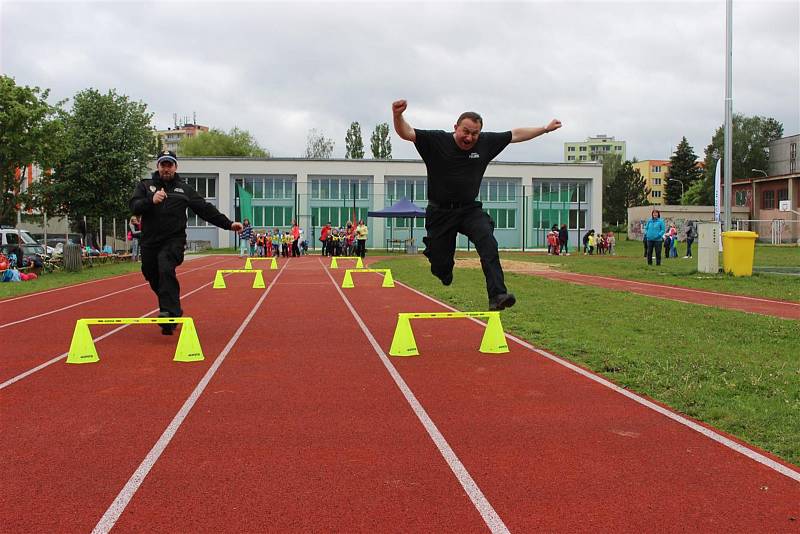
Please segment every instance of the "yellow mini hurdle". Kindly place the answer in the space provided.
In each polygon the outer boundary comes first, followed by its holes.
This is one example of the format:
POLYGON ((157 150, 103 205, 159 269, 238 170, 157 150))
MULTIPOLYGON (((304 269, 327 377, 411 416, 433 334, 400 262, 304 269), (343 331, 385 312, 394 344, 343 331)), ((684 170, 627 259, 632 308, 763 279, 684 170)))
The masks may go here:
POLYGON ((354 286, 351 273, 376 272, 385 274, 382 287, 395 287, 392 275, 390 269, 347 269, 341 286, 343 288, 353 288, 354 286))
POLYGON ((231 273, 255 273, 255 276, 252 288, 265 288, 265 285, 263 277, 263 271, 256 269, 243 269, 239 270, 233 269, 225 269, 221 270, 217 270, 215 279, 213 284, 213 288, 227 288, 222 274, 231 273))
POLYGON ((248 257, 245 265, 245 269, 252 269, 252 261, 267 261, 271 260, 270 270, 277 270, 278 268, 276 257, 248 257))
POLYGON ((361 257, 339 257, 333 256, 331 259, 330 269, 338 269, 338 265, 337 260, 357 260, 356 265, 357 268, 364 268, 363 262, 361 257))
POLYGON ((397 322, 389 354, 393 356, 414 356, 419 354, 409 319, 433 319, 456 318, 483 318, 488 319, 479 351, 483 353, 497 354, 510 352, 509 350, 498 311, 491 312, 455 312, 433 313, 399 313, 397 322))
POLYGON ((192 318, 184 317, 177 318, 167 317, 163 318, 101 318, 79 319, 76 324, 66 362, 72 364, 94 363, 100 360, 89 328, 89 324, 158 324, 173 323, 182 325, 173 361, 187 362, 202 361, 204 357, 192 318))

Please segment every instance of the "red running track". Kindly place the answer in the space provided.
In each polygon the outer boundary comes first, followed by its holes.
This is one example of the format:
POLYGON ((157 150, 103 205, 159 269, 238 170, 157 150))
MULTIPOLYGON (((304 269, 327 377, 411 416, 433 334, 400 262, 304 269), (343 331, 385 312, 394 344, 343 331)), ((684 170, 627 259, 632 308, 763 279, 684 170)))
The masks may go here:
MULTIPOLYGON (((421 357, 386 359, 397 311, 444 311, 445 307, 403 286, 381 289, 378 274, 358 275, 353 289, 338 289, 344 270, 328 271, 316 256, 281 262, 282 271, 266 271, 267 290, 252 290, 250 277, 229 277, 227 290, 213 290, 196 279, 197 292, 187 297, 184 307, 195 319, 207 360, 183 365, 170 361, 176 339, 160 336, 154 327, 127 328, 99 342, 100 364, 72 366, 57 362, 0 390, 0 445, 6 465, 0 474, 0 513, 9 532, 108 530, 204 532, 279 531, 415 532, 542 531, 796 531, 800 517, 800 474, 796 468, 748 447, 743 454, 607 386, 586 371, 576 371, 515 341, 508 355, 484 355, 477 352, 483 327, 469 320, 414 321, 421 357)), ((205 283, 212 281, 214 268, 237 268, 242 261, 231 257, 205 273, 205 283)), ((150 291, 140 287, 126 299, 142 298, 142 314, 150 291)), ((79 316, 78 307, 60 313, 60 321, 71 322, 79 316)))
POLYGON ((796 320, 800 319, 800 303, 788 301, 715 292, 682 287, 601 276, 555 271, 538 271, 531 274, 546 278, 583 285, 590 285, 614 290, 631 292, 639 294, 683 302, 737 310, 754 313, 796 320))

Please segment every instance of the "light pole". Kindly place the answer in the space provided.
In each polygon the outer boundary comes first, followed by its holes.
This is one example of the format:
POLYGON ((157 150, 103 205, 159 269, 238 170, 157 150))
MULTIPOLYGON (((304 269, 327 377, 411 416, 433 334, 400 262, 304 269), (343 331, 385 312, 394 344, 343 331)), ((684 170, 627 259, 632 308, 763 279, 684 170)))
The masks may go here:
POLYGON ((754 169, 756 168, 752 169, 751 168, 751 172, 758 172, 763 174, 765 176, 763 177, 768 177, 768 175, 765 171, 758 169, 754 169))
POLYGON ((680 184, 681 188, 681 199, 682 199, 684 192, 684 185, 682 181, 677 179, 673 179, 669 178, 668 181, 673 182, 671 181, 677 182, 680 184))

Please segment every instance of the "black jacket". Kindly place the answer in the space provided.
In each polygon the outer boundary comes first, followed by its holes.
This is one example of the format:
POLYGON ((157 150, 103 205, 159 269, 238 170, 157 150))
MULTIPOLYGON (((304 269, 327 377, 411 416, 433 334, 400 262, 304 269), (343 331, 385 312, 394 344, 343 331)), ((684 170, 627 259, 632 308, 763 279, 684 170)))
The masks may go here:
POLYGON ((141 231, 140 244, 144 247, 159 245, 168 239, 175 238, 186 239, 187 207, 207 222, 229 231, 233 222, 183 181, 177 173, 171 181, 162 181, 157 171, 150 177, 139 182, 130 201, 129 206, 132 213, 141 216, 141 231), (166 199, 158 205, 152 203, 153 194, 162 188, 168 193, 166 199))

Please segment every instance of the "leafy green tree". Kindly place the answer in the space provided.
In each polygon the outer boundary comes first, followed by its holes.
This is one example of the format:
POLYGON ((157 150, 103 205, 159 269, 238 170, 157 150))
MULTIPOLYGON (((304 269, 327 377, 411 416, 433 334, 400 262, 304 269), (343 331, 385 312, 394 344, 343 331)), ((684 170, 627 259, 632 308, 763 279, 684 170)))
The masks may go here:
POLYGON ((331 138, 326 138, 322 132, 318 132, 316 129, 312 129, 308 132, 306 153, 305 157, 311 159, 330 159, 332 156, 334 148, 334 142, 331 138))
POLYGON ((352 122, 347 132, 345 140, 346 147, 345 154, 346 159, 364 159, 364 147, 361 129, 359 122, 352 122))
POLYGON ((675 205, 682 202, 681 195, 685 193, 696 181, 702 177, 702 172, 697 166, 697 157, 686 138, 683 136, 681 141, 677 147, 670 160, 670 165, 668 173, 666 177, 667 181, 665 186, 666 192, 666 204, 671 205, 675 205))
POLYGON ((605 217, 606 222, 617 224, 627 221, 627 208, 635 206, 648 205, 648 198, 650 191, 646 186, 645 181, 638 170, 633 168, 631 161, 625 161, 618 170, 616 175, 611 183, 607 184, 604 191, 605 217))
MULTIPOLYGON (((732 169, 733 179, 751 177, 753 168, 766 170, 768 166, 768 146, 770 141, 781 138, 783 134, 783 124, 774 119, 759 116, 749 117, 735 113, 732 118, 732 169)), ((717 160, 721 166, 724 155, 724 124, 716 130, 711 142, 705 149, 705 170, 703 178, 703 184, 696 199, 701 205, 714 205, 714 178, 717 160)), ((725 181, 724 170, 722 168, 722 180, 725 181)))
POLYGON ((178 146, 178 155, 185 157, 197 157, 201 156, 212 157, 253 157, 266 158, 270 157, 269 152, 260 146, 253 136, 248 131, 234 127, 227 133, 221 130, 212 128, 207 132, 202 132, 192 137, 186 136, 181 139, 178 146))
POLYGON ((2 183, 2 199, 0 199, 0 224, 15 226, 18 206, 25 205, 33 207, 31 195, 21 193, 21 185, 27 178, 26 173, 28 165, 32 164, 46 170, 51 168, 59 152, 61 124, 57 117, 62 101, 53 106, 48 103, 49 89, 42 90, 38 87, 18 86, 13 78, 4 75, 0 77, 0 179, 2 183))
POLYGON ((135 185, 146 173, 148 162, 152 159, 153 135, 150 125, 152 114, 148 113, 146 103, 131 101, 127 96, 117 94, 114 89, 102 94, 95 89, 88 89, 75 94, 71 111, 63 115, 63 147, 51 175, 43 177, 33 188, 39 206, 51 213, 69 217, 74 222, 86 216, 92 227, 98 217, 127 219, 129 199, 135 185))
POLYGON ((392 159, 392 153, 391 140, 389 136, 390 131, 388 123, 383 123, 376 125, 371 137, 371 151, 374 159, 392 159))

